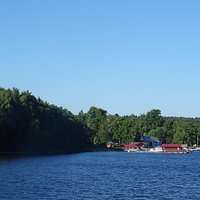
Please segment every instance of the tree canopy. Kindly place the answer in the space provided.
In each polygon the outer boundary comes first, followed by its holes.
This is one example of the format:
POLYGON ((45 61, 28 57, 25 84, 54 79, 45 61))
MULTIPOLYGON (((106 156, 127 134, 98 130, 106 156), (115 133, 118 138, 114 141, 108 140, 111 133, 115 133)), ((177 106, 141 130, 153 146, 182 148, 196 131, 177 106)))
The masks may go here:
MULTIPOLYGON (((197 144, 197 138, 200 134, 200 118, 194 118, 172 117, 165 117, 161 115, 161 111, 158 109, 153 109, 144 114, 138 116, 134 115, 126 116, 119 116, 118 114, 112 115, 107 114, 107 111, 101 109, 96 107, 91 107, 87 113, 81 115, 84 116, 84 119, 82 118, 88 126, 92 131, 91 137, 94 143, 105 143, 109 141, 113 141, 121 143, 125 143, 133 141, 139 141, 141 135, 145 135, 154 136, 160 139, 161 143, 181 143, 191 145, 197 144)), ((78 118, 81 118, 80 114, 78 118)))
POLYGON ((162 116, 160 109, 153 109, 144 114, 137 116, 133 114, 128 116, 119 116, 118 114, 110 115, 106 110, 93 106, 85 113, 81 110, 78 115, 75 115, 67 109, 53 105, 39 98, 37 98, 28 91, 20 92, 17 88, 9 89, 0 88, 0 153, 6 152, 27 153, 51 153, 74 152, 82 150, 89 145, 94 144, 104 144, 110 141, 121 143, 126 143, 132 141, 139 141, 141 135, 149 135, 157 137, 164 143, 182 143, 192 145, 197 143, 197 139, 200 135, 200 118, 166 117, 162 116))
POLYGON ((84 126, 75 119, 73 114, 66 109, 52 105, 32 95, 29 91, 25 91, 20 93, 18 89, 14 88, 12 90, 0 88, 0 152, 5 152, 48 153, 70 152, 79 151, 83 148, 87 140, 84 126))

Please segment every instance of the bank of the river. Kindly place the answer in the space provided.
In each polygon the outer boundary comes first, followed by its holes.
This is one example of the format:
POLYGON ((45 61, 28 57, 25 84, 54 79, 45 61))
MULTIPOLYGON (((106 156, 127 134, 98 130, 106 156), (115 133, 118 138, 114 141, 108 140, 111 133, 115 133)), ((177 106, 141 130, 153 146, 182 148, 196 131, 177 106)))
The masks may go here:
POLYGON ((9 156, 22 155, 23 157, 23 155, 27 156, 25 155, 58 155, 74 153, 88 152, 92 152, 109 151, 118 151, 122 149, 119 149, 115 148, 111 149, 107 148, 105 144, 96 144, 94 145, 90 144, 92 145, 87 145, 85 148, 74 150, 74 147, 73 150, 69 151, 31 151, 15 152, 0 152, 0 155, 11 155, 9 156))

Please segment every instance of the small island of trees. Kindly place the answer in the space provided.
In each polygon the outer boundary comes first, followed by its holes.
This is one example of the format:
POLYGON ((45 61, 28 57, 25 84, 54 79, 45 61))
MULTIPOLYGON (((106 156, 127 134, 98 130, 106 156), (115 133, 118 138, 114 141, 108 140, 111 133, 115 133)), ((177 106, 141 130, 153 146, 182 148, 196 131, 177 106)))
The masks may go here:
POLYGON ((64 108, 53 105, 39 98, 37 98, 28 91, 20 92, 17 88, 9 89, 0 88, 0 153, 20 153, 35 154, 58 153, 67 153, 84 151, 88 147, 95 144, 105 144, 109 141, 114 141, 120 143, 127 143, 131 141, 139 141, 142 134, 158 137, 163 143, 178 143, 187 144, 191 146, 197 143, 197 139, 200 134, 200 118, 168 117, 161 116, 161 111, 158 109, 151 110, 145 114, 138 115, 120 116, 117 114, 112 115, 108 114, 106 110, 92 106, 87 113, 80 111, 78 115, 76 115, 64 108))

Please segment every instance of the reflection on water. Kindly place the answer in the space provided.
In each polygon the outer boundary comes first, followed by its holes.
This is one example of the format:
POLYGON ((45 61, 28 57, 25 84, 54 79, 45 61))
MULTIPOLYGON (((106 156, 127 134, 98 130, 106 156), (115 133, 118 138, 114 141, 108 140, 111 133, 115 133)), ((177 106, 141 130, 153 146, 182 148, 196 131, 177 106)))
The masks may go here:
POLYGON ((200 198, 200 152, 194 152, 190 154, 179 155, 169 154, 158 154, 115 152, 94 152, 92 153, 86 153, 66 155, 30 157, 26 156, 18 157, 10 157, 5 156, 0 158, 0 178, 1 186, 0 199, 10 200, 13 199, 78 199, 93 199, 97 200, 104 199, 128 199, 144 200, 183 199, 187 199, 196 200, 200 198))

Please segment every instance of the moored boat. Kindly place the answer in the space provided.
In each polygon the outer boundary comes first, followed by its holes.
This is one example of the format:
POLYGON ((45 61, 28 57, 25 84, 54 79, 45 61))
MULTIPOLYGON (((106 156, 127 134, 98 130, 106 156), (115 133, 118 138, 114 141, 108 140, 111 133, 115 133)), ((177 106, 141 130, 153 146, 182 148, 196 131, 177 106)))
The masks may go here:
POLYGON ((158 153, 162 153, 163 152, 163 148, 160 146, 156 146, 158 147, 150 148, 150 150, 148 151, 158 153))
POLYGON ((141 152, 158 153, 174 153, 181 154, 193 152, 186 146, 188 145, 180 144, 162 144, 159 146, 151 148, 139 148, 136 146, 132 144, 126 145, 127 148, 124 149, 125 151, 130 152, 141 152))

